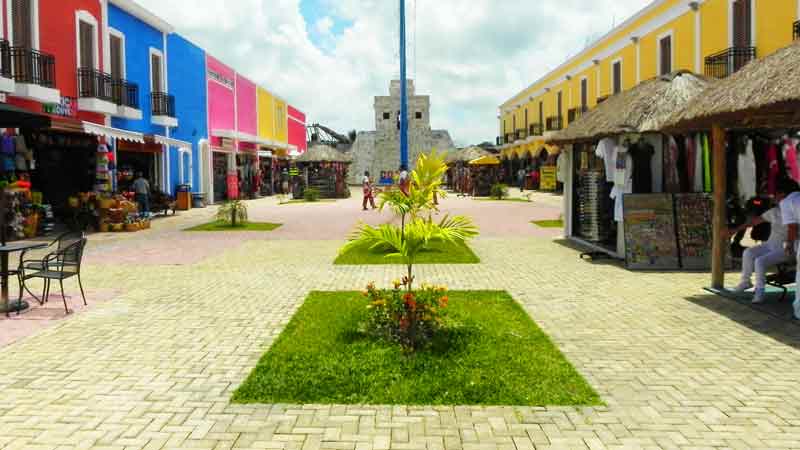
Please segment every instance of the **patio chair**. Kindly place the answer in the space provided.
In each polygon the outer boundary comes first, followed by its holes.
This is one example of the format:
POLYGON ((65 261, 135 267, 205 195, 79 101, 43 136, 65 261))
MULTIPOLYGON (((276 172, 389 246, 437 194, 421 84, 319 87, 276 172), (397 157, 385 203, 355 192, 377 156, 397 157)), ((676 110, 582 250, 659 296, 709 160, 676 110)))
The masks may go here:
POLYGON ((66 313, 70 314, 66 300, 63 283, 66 279, 77 277, 78 283, 84 304, 87 305, 81 278, 81 266, 83 254, 87 240, 84 236, 78 240, 71 242, 53 252, 49 253, 39 261, 30 261, 26 263, 21 259, 18 276, 20 285, 20 300, 22 296, 23 288, 31 294, 41 305, 49 301, 50 283, 56 279, 59 283, 66 313), (44 283, 42 297, 38 297, 29 290, 25 282, 34 279, 42 279, 44 283))

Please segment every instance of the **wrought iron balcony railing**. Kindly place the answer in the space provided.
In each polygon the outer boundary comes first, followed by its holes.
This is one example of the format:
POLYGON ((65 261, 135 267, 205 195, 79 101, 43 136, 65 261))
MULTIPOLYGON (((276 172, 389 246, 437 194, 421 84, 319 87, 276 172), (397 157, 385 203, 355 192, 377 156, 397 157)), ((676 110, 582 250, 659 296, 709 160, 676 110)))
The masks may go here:
POLYGON ((736 72, 756 57, 756 47, 732 47, 720 52, 709 56, 705 58, 705 75, 717 78, 724 78, 736 72))
POLYGON ((543 129, 542 124, 536 123, 535 124, 531 124, 529 127, 529 136, 540 136, 542 135, 544 130, 543 129))
POLYGON ((80 68, 77 70, 78 82, 78 94, 79 98, 94 98, 111 102, 113 101, 112 80, 111 75, 95 69, 85 68, 80 68))
POLYGON ((588 109, 589 108, 583 107, 576 107, 578 108, 573 108, 569 110, 568 111, 568 123, 571 123, 581 117, 588 109))
POLYGON ((13 77, 16 82, 22 83, 35 84, 44 87, 51 88, 55 88, 55 56, 28 48, 22 47, 10 47, 10 54, 13 70, 13 77))
POLYGON ((155 116, 166 116, 174 118, 175 116, 175 99, 173 95, 161 92, 151 92, 152 108, 152 114, 155 116))
POLYGON ((551 116, 546 119, 546 131, 555 131, 563 129, 563 116, 551 116))
POLYGON ((12 70, 11 47, 9 41, 4 39, 0 39, 0 76, 8 79, 12 78, 12 70))
POLYGON ((140 109, 139 104, 139 89, 137 84, 123 79, 112 80, 113 101, 116 105, 129 107, 135 109, 140 109))

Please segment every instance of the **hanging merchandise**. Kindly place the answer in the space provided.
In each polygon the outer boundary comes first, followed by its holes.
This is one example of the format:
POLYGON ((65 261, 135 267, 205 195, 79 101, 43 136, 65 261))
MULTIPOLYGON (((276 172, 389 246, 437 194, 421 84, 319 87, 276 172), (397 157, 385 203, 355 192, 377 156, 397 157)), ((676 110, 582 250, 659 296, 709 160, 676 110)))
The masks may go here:
POLYGON ((671 193, 677 193, 681 191, 680 179, 678 171, 678 164, 679 150, 677 142, 673 136, 668 137, 667 150, 665 156, 665 170, 666 178, 665 182, 666 186, 666 192, 671 193))
POLYGON ((108 147, 104 144, 100 144, 97 149, 96 160, 96 174, 95 191, 105 193, 110 193, 112 189, 111 182, 111 174, 109 170, 109 152, 108 147))
POLYGON ((711 162, 709 144, 709 140, 707 135, 703 135, 703 182, 704 180, 703 191, 707 193, 713 192, 712 191, 711 166, 711 162))
POLYGON ((694 156, 695 164, 694 163, 695 169, 692 181, 692 187, 691 191, 697 193, 703 192, 704 188, 704 166, 703 135, 699 134, 695 136, 694 142, 695 148, 694 156))
POLYGON ((655 151, 654 147, 642 139, 635 146, 630 149, 630 153, 633 159, 633 193, 641 194, 653 192, 653 173, 652 162, 655 151))
POLYGON ((617 157, 616 153, 618 148, 614 140, 610 138, 605 138, 599 142, 595 151, 596 156, 604 160, 605 176, 607 182, 614 182, 615 167, 617 163, 617 157))
POLYGON ((691 136, 686 136, 685 141, 686 165, 687 163, 686 172, 689 184, 689 191, 694 189, 695 176, 697 169, 697 160, 695 155, 697 151, 694 141, 694 138, 691 136))
POLYGON ((617 222, 623 222, 624 218, 623 197, 625 194, 629 194, 633 192, 633 183, 632 176, 633 160, 626 147, 620 146, 617 150, 617 161, 615 173, 615 183, 609 197, 614 200, 614 220, 617 222))
POLYGON ((767 188, 769 196, 773 198, 776 194, 777 188, 777 181, 780 174, 780 164, 778 158, 778 149, 776 143, 770 143, 767 150, 768 175, 767 178, 767 188))
POLYGON ((786 162, 787 170, 789 177, 796 182, 800 183, 800 167, 798 167, 797 150, 793 140, 785 136, 784 139, 784 161, 786 162))
POLYGON ((738 154, 737 163, 737 182, 739 197, 742 204, 757 196, 756 183, 756 163, 753 150, 753 141, 747 137, 745 144, 744 151, 738 154))

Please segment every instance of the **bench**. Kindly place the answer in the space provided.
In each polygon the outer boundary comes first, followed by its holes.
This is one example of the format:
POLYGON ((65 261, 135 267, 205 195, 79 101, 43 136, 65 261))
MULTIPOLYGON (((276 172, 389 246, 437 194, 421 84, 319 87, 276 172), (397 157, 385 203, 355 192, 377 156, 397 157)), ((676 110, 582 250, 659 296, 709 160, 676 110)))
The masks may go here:
POLYGON ((796 268, 795 264, 788 263, 778 264, 775 272, 766 276, 766 284, 781 289, 782 293, 780 300, 781 302, 787 299, 786 298, 788 293, 787 285, 795 284, 796 276, 796 268))

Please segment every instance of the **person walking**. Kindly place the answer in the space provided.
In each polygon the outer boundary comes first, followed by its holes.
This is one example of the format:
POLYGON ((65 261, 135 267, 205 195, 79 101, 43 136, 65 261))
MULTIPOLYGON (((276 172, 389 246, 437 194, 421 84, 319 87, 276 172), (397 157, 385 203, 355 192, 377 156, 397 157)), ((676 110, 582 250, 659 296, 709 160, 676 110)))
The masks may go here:
POLYGON ((362 206, 364 211, 368 210, 367 206, 369 202, 372 209, 376 209, 376 207, 374 199, 372 181, 371 181, 369 172, 365 170, 364 175, 362 181, 363 199, 362 206))
POLYGON ((150 186, 148 180, 144 177, 142 172, 138 172, 137 177, 133 183, 132 188, 133 186, 136 201, 139 207, 139 211, 140 215, 145 216, 149 215, 149 208, 150 186))
POLYGON ((406 165, 400 165, 399 183, 399 187, 401 191, 407 196, 409 195, 410 182, 408 170, 406 165))
POLYGON ((524 168, 520 168, 517 172, 517 182, 521 192, 524 192, 525 186, 525 182, 526 172, 524 168))

